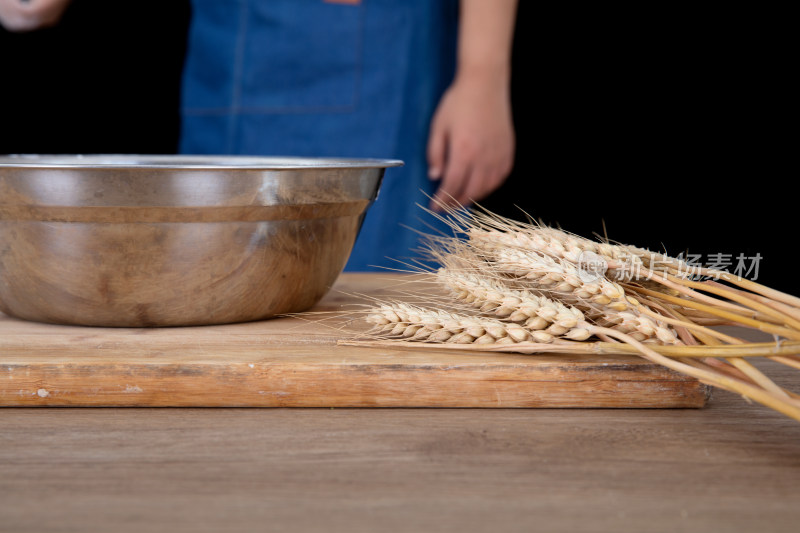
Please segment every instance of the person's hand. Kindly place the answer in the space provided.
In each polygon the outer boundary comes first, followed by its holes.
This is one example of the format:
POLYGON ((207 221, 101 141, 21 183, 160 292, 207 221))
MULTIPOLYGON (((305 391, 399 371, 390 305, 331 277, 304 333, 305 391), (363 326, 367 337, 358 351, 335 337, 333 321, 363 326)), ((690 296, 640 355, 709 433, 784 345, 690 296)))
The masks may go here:
POLYGON ((515 137, 512 119, 508 82, 501 77, 483 76, 468 77, 464 76, 457 79, 442 97, 432 122, 428 146, 429 178, 442 181, 429 208, 441 211, 440 203, 451 207, 455 203, 466 206, 485 198, 503 183, 512 169, 515 149, 515 137))
POLYGON ((31 31, 57 24, 71 0, 0 0, 0 24, 7 30, 13 32, 24 32, 31 31))
POLYGON ((457 63, 455 80, 440 101, 432 121, 427 150, 430 179, 441 181, 430 206, 434 211, 441 211, 443 206, 467 206, 486 197, 504 182, 511 170, 514 158, 515 140, 510 99, 510 59, 517 0, 460 0, 457 63))

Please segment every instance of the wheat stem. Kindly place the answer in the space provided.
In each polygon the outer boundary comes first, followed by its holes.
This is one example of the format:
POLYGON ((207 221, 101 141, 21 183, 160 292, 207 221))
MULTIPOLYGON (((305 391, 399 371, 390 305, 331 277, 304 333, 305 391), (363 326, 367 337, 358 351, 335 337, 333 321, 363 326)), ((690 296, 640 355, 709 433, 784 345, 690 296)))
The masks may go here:
POLYGON ((768 356, 768 358, 775 361, 791 367, 800 370, 800 360, 789 356, 768 356))
POLYGON ((742 296, 761 303, 778 311, 788 315, 800 321, 800 309, 791 306, 781 302, 773 300, 764 296, 739 289, 728 287, 711 280, 703 282, 708 285, 723 287, 731 291, 737 291, 742 296))
POLYGON ((796 405, 794 401, 790 400, 786 401, 783 397, 775 397, 772 393, 730 378, 726 376, 717 374, 688 365, 662 355, 628 335, 606 328, 602 328, 587 324, 587 328, 594 333, 601 332, 612 338, 616 338, 634 347, 647 359, 677 371, 696 378, 702 382, 735 392, 769 407, 800 422, 800 405, 796 405))
POLYGON ((774 324, 750 318, 709 305, 685 299, 658 293, 644 289, 641 289, 647 294, 676 304, 682 306, 702 311, 708 314, 712 315, 768 333, 780 335, 793 340, 800 340, 800 332, 791 329, 778 326, 774 324))
MULTIPOLYGON (((428 344, 426 348, 447 348, 495 352, 517 353, 529 355, 540 354, 609 355, 628 355, 637 353, 636 349, 623 343, 615 342, 554 342, 550 343, 520 342, 512 345, 494 344, 457 346, 441 344, 428 344)), ((787 342, 777 346, 773 343, 757 343, 753 344, 708 346, 702 345, 687 346, 683 345, 649 345, 651 349, 667 357, 685 357, 698 358, 719 357, 723 358, 734 357, 767 357, 782 358, 800 365, 799 360, 791 358, 800 353, 800 343, 787 342)), ((404 341, 396 340, 373 339, 371 340, 340 340, 343 345, 368 346, 402 346, 404 341)), ((419 348, 419 341, 406 342, 407 346, 419 348)))
POLYGON ((687 287, 703 290, 734 301, 777 320, 782 324, 788 325, 796 329, 800 330, 800 320, 796 320, 787 314, 781 312, 753 299, 745 297, 738 291, 730 289, 718 284, 714 285, 687 280, 680 280, 673 278, 674 281, 687 287))
POLYGON ((789 394, 775 383, 750 363, 743 358, 727 358, 726 360, 753 380, 757 385, 779 397, 789 398, 789 394))
POLYGON ((762 295, 769 298, 796 308, 800 308, 800 298, 793 296, 752 281, 736 276, 734 276, 727 272, 704 269, 703 274, 712 277, 717 277, 740 287, 762 295))

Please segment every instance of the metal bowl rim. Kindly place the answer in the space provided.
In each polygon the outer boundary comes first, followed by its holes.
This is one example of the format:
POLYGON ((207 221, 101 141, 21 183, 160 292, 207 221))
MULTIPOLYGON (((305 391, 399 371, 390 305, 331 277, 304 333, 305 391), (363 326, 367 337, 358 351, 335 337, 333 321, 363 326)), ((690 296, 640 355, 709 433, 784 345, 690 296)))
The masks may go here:
POLYGON ((392 159, 328 157, 198 155, 158 155, 122 154, 58 155, 22 154, 0 156, 0 168, 42 169, 142 169, 197 170, 294 170, 315 169, 382 168, 395 167, 404 165, 403 161, 392 159))

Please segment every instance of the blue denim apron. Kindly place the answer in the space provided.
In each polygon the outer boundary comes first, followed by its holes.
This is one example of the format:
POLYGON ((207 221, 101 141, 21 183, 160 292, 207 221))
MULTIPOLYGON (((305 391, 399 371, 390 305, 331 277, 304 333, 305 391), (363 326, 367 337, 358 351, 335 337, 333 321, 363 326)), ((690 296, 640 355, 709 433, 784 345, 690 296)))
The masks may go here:
POLYGON ((194 154, 232 154, 394 158, 403 160, 406 166, 388 169, 378 199, 370 208, 346 270, 374 270, 374 265, 399 267, 393 260, 413 256, 419 240, 415 230, 430 233, 433 219, 414 204, 426 205, 435 185, 427 179, 426 147, 430 122, 441 95, 452 80, 455 64, 458 0, 366 0, 356 3, 316 0, 193 0, 193 13, 183 85, 181 153, 194 154))

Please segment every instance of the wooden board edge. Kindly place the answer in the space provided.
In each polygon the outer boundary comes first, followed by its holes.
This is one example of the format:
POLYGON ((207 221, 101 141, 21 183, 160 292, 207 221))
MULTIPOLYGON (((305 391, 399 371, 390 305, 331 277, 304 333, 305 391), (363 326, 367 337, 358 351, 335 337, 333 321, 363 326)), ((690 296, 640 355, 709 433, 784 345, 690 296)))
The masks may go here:
POLYGON ((112 365, 100 372, 96 365, 72 366, 67 369, 57 366, 31 366, 22 371, 6 372, 5 379, 0 379, 0 406, 108 406, 199 407, 380 407, 507 408, 572 407, 633 408, 701 408, 707 403, 710 388, 695 380, 662 378, 631 372, 628 380, 609 379, 600 373, 583 373, 569 381, 538 379, 522 367, 483 367, 478 371, 428 369, 395 367, 387 370, 373 365, 342 365, 321 371, 318 367, 258 365, 253 363, 236 365, 112 365))

